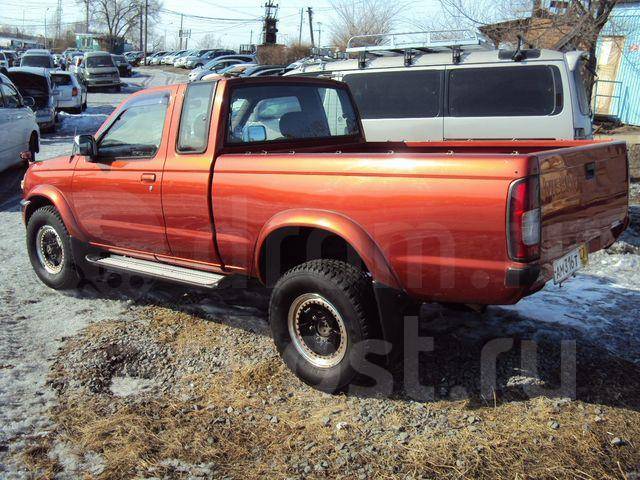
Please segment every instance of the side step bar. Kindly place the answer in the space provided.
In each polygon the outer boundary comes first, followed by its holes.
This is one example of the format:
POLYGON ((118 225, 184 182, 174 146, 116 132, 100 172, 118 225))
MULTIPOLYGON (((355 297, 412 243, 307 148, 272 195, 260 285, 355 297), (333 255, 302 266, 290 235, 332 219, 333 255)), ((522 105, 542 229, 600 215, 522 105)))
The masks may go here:
POLYGON ((170 282, 174 282, 192 285, 207 288, 214 288, 225 276, 218 274, 151 261, 117 255, 113 255, 106 257, 98 257, 89 255, 85 258, 92 264, 110 270, 118 270, 150 277, 156 278, 170 282))

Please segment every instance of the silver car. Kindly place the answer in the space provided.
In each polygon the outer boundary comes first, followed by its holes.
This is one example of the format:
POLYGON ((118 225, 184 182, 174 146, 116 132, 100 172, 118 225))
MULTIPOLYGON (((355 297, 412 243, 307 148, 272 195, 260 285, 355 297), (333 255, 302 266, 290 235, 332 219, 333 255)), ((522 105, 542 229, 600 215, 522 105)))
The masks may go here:
POLYGON ((67 111, 78 114, 85 110, 87 106, 87 90, 73 73, 69 72, 60 71, 51 73, 51 77, 54 87, 54 91, 57 102, 57 109, 67 111))
POLYGON ((30 97, 34 99, 34 104, 32 107, 36 114, 36 120, 39 127, 42 132, 51 132, 55 131, 56 125, 56 113, 57 103, 54 93, 49 70, 44 68, 30 67, 15 67, 8 70, 7 75, 16 87, 23 98, 30 97))
POLYGON ((207 63, 203 67, 194 69, 188 74, 188 82, 199 81, 206 75, 213 73, 218 73, 222 70, 232 65, 243 63, 255 63, 255 57, 250 55, 229 55, 216 58, 207 63))
POLYGON ((89 52, 85 53, 83 62, 80 68, 79 74, 87 87, 107 87, 114 88, 118 93, 121 89, 121 81, 118 69, 115 64, 111 55, 107 52, 100 51, 96 52, 89 52))
POLYGON ((184 66, 189 69, 201 67, 203 66, 211 60, 218 57, 235 54, 236 52, 231 50, 213 49, 203 49, 192 52, 192 54, 185 58, 184 62, 184 66))

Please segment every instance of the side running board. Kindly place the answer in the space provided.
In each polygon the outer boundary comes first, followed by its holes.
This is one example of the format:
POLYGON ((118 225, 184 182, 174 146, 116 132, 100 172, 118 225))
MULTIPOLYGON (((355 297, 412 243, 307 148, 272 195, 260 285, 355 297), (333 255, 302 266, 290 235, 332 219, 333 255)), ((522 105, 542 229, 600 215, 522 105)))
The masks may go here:
POLYGON ((118 255, 113 255, 106 257, 98 257, 90 255, 86 257, 87 261, 94 265, 102 267, 109 270, 117 270, 156 278, 170 282, 174 282, 192 285, 207 288, 214 288, 225 277, 223 275, 156 262, 118 255))

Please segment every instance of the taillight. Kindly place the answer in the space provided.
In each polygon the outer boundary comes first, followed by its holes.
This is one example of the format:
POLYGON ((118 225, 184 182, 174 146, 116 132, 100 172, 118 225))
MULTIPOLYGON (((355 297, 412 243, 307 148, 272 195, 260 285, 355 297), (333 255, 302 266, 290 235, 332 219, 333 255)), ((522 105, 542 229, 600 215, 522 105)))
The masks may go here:
POLYGON ((535 175, 515 181, 511 185, 509 191, 507 218, 508 244, 509 255, 512 260, 524 262, 534 261, 540 258, 541 228, 540 188, 539 177, 535 175))
POLYGON ((78 91, 77 87, 73 87, 72 92, 72 96, 74 97, 78 95, 78 91))

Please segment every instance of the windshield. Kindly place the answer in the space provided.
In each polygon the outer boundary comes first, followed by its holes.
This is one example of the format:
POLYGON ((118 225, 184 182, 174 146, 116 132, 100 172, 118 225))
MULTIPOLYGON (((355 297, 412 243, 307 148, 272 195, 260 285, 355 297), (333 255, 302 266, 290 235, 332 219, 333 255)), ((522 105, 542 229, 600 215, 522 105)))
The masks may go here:
POLYGON ((313 85, 292 85, 269 85, 236 87, 231 94, 231 112, 228 123, 227 142, 233 144, 286 141, 304 139, 316 139, 360 135, 359 124, 349 96, 346 89, 313 85))
POLYGON ((112 67, 114 66, 111 56, 103 55, 98 56, 91 56, 86 58, 85 62, 85 66, 88 68, 112 67))
POLYGON ((113 59, 118 62, 126 62, 126 58, 123 56, 113 56, 113 59))
POLYGON ((52 64, 52 60, 50 56, 42 55, 26 55, 22 57, 21 66, 51 68, 52 64))

